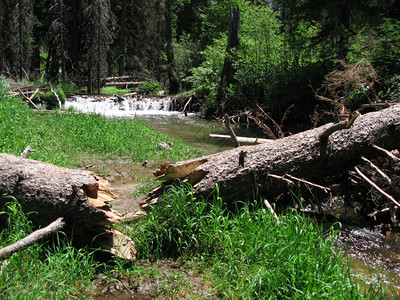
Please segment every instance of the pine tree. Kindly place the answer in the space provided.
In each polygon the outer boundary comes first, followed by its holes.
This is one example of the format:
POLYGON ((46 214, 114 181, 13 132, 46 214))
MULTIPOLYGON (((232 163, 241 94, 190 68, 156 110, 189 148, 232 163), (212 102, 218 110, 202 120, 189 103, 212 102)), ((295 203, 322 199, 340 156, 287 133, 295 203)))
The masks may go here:
POLYGON ((108 68, 107 61, 107 56, 112 40, 112 27, 111 27, 113 15, 110 9, 110 0, 85 0, 83 3, 83 14, 85 33, 84 63, 87 79, 87 83, 88 93, 92 93, 95 87, 100 94, 101 84, 101 80, 106 74, 108 68))
POLYGON ((8 46, 7 49, 9 53, 7 64, 9 67, 11 72, 18 76, 20 79, 29 77, 30 67, 30 62, 32 51, 32 46, 31 42, 33 23, 34 20, 32 0, 17 0, 10 3, 12 8, 8 28, 10 32, 9 40, 7 42, 8 46))
POLYGON ((60 64, 61 64, 62 77, 62 81, 66 82, 66 62, 68 55, 66 46, 68 42, 67 39, 67 34, 68 32, 65 23, 65 18, 64 16, 66 8, 63 0, 52 0, 48 12, 48 18, 51 22, 46 37, 47 42, 49 51, 48 56, 48 63, 46 68, 52 78, 57 78, 59 74, 60 64))

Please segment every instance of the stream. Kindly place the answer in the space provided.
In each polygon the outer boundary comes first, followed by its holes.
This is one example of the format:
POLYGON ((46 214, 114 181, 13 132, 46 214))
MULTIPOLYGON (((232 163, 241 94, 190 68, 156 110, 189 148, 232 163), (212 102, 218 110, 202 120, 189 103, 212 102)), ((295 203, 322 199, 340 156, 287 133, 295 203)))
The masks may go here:
MULTIPOLYGON (((209 133, 222 134, 227 134, 222 123, 197 118, 194 114, 185 115, 171 110, 173 106, 170 97, 154 98, 148 98, 140 96, 135 96, 121 101, 121 97, 73 96, 65 101, 65 108, 71 108, 86 113, 97 113, 107 117, 120 118, 138 118, 155 130, 163 132, 169 135, 180 139, 193 146, 203 155, 211 154, 232 148, 232 144, 226 141, 210 138, 209 133)), ((337 244, 339 249, 345 249, 345 255, 351 259, 352 273, 359 274, 365 279, 371 274, 377 276, 378 272, 382 282, 392 288, 394 298, 400 294, 400 234, 385 228, 383 225, 364 228, 347 225, 343 225, 337 244)), ((260 131, 244 127, 234 129, 238 136, 261 136, 260 131)))

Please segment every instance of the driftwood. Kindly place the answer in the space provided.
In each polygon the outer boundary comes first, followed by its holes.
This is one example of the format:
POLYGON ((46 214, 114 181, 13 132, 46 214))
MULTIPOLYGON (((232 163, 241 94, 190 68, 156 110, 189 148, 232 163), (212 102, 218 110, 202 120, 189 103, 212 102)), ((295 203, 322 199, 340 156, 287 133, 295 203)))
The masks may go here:
POLYGON ((118 197, 113 194, 110 184, 105 180, 91 172, 64 168, 38 161, 22 158, 8 154, 0 153, 0 195, 10 195, 16 198, 21 205, 24 212, 32 212, 29 217, 36 226, 46 226, 62 216, 66 225, 64 230, 69 234, 73 234, 76 244, 86 244, 91 243, 94 237, 94 242, 110 245, 107 249, 119 256, 129 259, 134 259, 136 252, 133 242, 127 237, 121 237, 121 233, 108 229, 107 226, 119 222, 123 219, 122 215, 110 208, 109 203, 118 197), (118 244, 113 244, 106 241, 114 241, 118 244))
POLYGON ((211 194, 217 183, 219 187, 219 192, 225 201, 242 200, 256 191, 268 199, 287 192, 288 186, 287 181, 278 179, 286 174, 312 182, 318 183, 327 176, 342 174, 351 169, 361 160, 361 156, 368 156, 376 153, 375 144, 390 150, 400 147, 400 105, 398 104, 380 111, 368 113, 358 117, 350 127, 335 131, 321 141, 319 137, 336 124, 331 123, 326 125, 267 143, 253 146, 240 147, 215 154, 186 161, 171 163, 163 163, 158 170, 153 173, 157 179, 167 181, 151 191, 142 206, 146 207, 150 204, 155 203, 165 187, 176 179, 191 183, 196 194, 204 196, 211 194), (274 177, 268 176, 274 173, 274 177))

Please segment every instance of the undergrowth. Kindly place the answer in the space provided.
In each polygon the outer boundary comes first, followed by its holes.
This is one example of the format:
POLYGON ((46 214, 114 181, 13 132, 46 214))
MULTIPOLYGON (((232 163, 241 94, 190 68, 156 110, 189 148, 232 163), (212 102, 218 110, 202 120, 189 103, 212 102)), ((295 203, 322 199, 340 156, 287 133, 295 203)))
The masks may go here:
POLYGON ((339 251, 334 250, 334 240, 338 234, 331 228, 327 233, 313 220, 303 216, 293 209, 289 209, 280 216, 280 224, 276 221, 269 211, 256 202, 246 203, 232 211, 226 208, 216 189, 211 199, 204 199, 193 196, 192 186, 186 185, 182 187, 171 187, 162 200, 150 210, 148 217, 136 225, 132 233, 138 247, 138 255, 142 260, 167 258, 191 260, 195 257, 201 260, 204 268, 210 270, 210 276, 221 297, 227 299, 355 299, 364 297, 373 297, 385 295, 383 289, 379 287, 375 291, 372 287, 367 291, 367 295, 361 296, 360 287, 350 273, 349 263, 344 259, 339 251))

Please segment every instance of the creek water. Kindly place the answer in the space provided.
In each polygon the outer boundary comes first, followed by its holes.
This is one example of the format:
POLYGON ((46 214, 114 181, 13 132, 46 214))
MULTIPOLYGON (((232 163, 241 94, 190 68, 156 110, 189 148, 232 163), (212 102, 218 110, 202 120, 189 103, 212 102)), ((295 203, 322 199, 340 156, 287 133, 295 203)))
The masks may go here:
MULTIPOLYGON (((122 118, 139 118, 150 127, 180 139, 192 145, 203 155, 210 154, 232 148, 229 142, 208 137, 210 133, 222 134, 226 132, 223 124, 198 118, 191 114, 187 115, 171 110, 173 106, 170 97, 156 98, 148 98, 137 96, 125 99, 113 97, 74 96, 66 101, 65 108, 72 107, 80 112, 101 114, 107 117, 122 118)), ((383 225, 374 227, 352 226, 344 224, 337 242, 338 248, 344 250, 345 255, 351 259, 352 270, 353 274, 360 274, 365 279, 371 275, 379 274, 381 281, 389 286, 395 299, 400 293, 400 234, 390 230, 386 230, 383 225)), ((243 127, 234 129, 238 135, 249 136, 260 136, 260 132, 243 127)), ((369 283, 374 284, 373 278, 369 283)))

